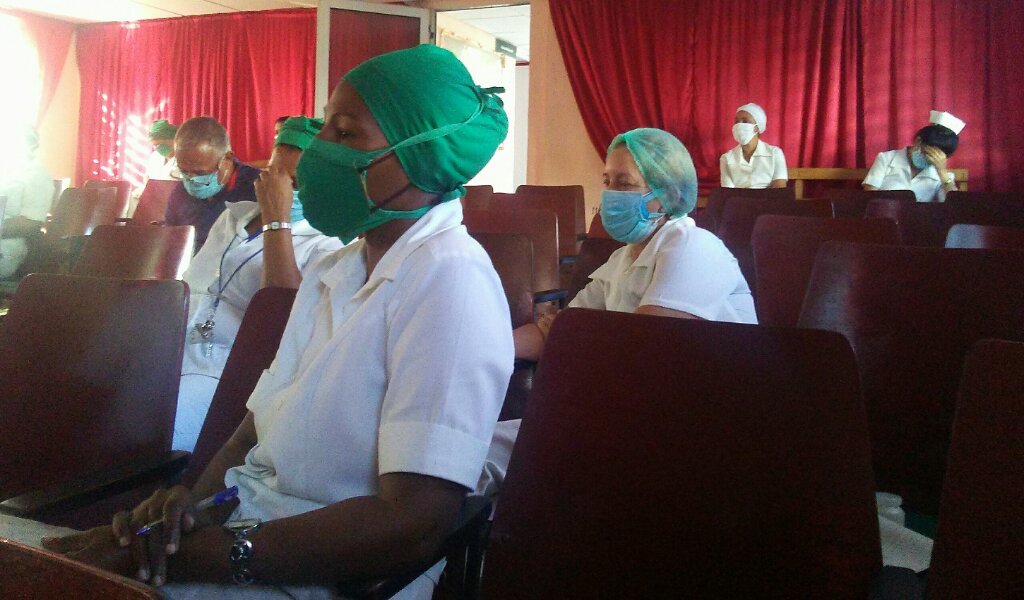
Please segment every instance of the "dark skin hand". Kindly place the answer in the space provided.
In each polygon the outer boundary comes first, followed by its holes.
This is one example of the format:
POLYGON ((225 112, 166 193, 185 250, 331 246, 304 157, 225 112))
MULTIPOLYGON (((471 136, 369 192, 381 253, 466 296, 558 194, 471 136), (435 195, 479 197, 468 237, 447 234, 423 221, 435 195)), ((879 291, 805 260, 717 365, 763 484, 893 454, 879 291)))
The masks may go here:
MULTIPOLYGON (((393 575, 431 560, 458 514, 467 490, 454 482, 414 473, 389 473, 378 476, 377 495, 350 498, 310 512, 265 523, 261 529, 249 537, 256 550, 250 567, 260 582, 331 585, 341 581, 393 575)), ((240 465, 257 440, 251 412, 190 492, 180 486, 154 495, 132 512, 115 518, 113 527, 102 527, 57 541, 49 540, 44 545, 105 568, 159 585, 169 580, 230 583, 228 552, 233 538, 217 526, 227 515, 194 515, 189 511, 194 502, 223 488, 224 476, 229 467, 240 465), (164 520, 160 531, 141 540, 132 534, 152 517, 164 520)), ((350 85, 343 82, 334 92, 325 110, 327 117, 319 138, 365 150, 381 149, 390 145, 364 102, 350 85)), ((427 205, 434 197, 412 186, 397 160, 388 154, 370 168, 366 179, 370 199, 386 198, 400 192, 388 206, 395 210, 411 210, 427 205)), ((414 220, 394 220, 366 233, 368 273, 414 220)))

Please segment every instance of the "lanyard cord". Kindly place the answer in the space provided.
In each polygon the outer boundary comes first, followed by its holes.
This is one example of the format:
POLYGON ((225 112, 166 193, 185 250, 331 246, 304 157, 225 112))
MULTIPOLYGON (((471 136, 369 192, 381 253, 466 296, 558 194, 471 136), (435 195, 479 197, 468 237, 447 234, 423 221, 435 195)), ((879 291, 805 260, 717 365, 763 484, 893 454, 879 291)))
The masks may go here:
MULTIPOLYGON (((237 236, 230 241, 221 258, 218 273, 218 290, 214 301, 213 312, 218 308, 223 292, 243 267, 250 261, 264 251, 262 246, 255 252, 246 258, 232 273, 227 280, 222 284, 222 279, 224 263, 226 256, 230 251, 234 242, 239 237, 237 236)), ((247 237, 242 243, 247 243, 260 236, 264 232, 258 229, 257 232, 247 237)))

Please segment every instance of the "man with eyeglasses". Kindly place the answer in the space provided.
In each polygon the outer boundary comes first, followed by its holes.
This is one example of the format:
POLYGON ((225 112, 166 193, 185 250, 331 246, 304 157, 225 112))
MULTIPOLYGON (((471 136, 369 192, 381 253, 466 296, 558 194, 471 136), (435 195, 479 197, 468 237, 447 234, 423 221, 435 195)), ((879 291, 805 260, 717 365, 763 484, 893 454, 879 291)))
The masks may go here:
POLYGON ((200 116, 184 121, 174 138, 174 154, 177 160, 177 168, 172 171, 171 176, 183 184, 175 188, 169 196, 164 219, 167 225, 193 225, 196 230, 196 253, 202 247, 213 224, 225 208, 225 203, 243 200, 256 201, 254 182, 258 179, 260 171, 239 162, 231 150, 227 130, 211 116, 200 116))

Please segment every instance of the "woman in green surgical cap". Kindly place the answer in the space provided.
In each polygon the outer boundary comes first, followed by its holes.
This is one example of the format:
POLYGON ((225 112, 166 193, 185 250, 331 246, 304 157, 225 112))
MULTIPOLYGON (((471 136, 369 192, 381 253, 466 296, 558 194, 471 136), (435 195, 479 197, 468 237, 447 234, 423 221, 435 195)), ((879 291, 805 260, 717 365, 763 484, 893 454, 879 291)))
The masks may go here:
MULTIPOLYGON (((665 316, 745 323, 757 323, 751 292, 732 254, 714 234, 697 227, 688 214, 696 204, 697 177, 689 152, 675 136, 661 129, 641 128, 622 133, 614 138, 607 151, 601 206, 602 222, 612 237, 626 245, 612 254, 607 262, 590 275, 591 282, 570 302, 570 307, 576 307, 665 316)), ((516 357, 538 360, 553 316, 516 329, 516 357)))
POLYGON ((149 129, 148 136, 154 151, 147 157, 144 167, 144 178, 141 185, 133 190, 131 211, 133 211, 146 184, 150 180, 173 180, 171 174, 177 165, 174 155, 174 146, 173 141, 178 128, 165 119, 161 119, 154 122, 149 129))
MULTIPOLYGON (((297 169, 300 200, 310 225, 351 244, 317 262, 305 273, 277 357, 248 401, 249 414, 191 491, 180 486, 159 492, 130 513, 116 515, 113 526, 45 542, 50 547, 158 585, 169 581, 225 584, 202 587, 175 583, 164 587, 169 597, 203 593, 222 598, 234 583, 260 585, 267 595, 282 585, 294 597, 328 597, 337 583, 396 574, 432 561, 467 492, 476 485, 514 361, 508 305, 488 256, 462 226, 461 187, 486 164, 507 133, 507 118, 495 91, 479 88, 453 54, 433 46, 422 46, 372 58, 348 73, 329 99, 323 130, 303 155, 297 169), (195 502, 236 485, 239 502, 193 515, 195 502), (144 537, 134 535, 145 523, 159 518, 162 525, 144 537)), ((440 567, 436 565, 394 597, 430 599, 440 567)))

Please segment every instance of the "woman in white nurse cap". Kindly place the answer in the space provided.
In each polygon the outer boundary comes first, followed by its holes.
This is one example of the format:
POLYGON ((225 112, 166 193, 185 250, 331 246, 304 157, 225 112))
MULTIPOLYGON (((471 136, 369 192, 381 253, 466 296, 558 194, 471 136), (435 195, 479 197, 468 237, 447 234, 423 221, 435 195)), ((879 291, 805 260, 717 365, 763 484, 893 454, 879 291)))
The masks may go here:
POLYGON ((947 112, 932 110, 930 114, 930 125, 924 127, 916 133, 911 146, 879 153, 863 183, 864 188, 870 190, 913 190, 918 202, 942 202, 945 198, 945 193, 956 189, 955 177, 947 168, 947 160, 958 148, 958 135, 965 126, 965 122, 947 112))
POLYGON ((721 186, 732 188, 785 188, 788 178, 785 158, 781 149, 762 141, 760 137, 766 129, 767 120, 765 110, 756 103, 748 103, 737 109, 732 130, 733 136, 738 145, 720 157, 721 186))

